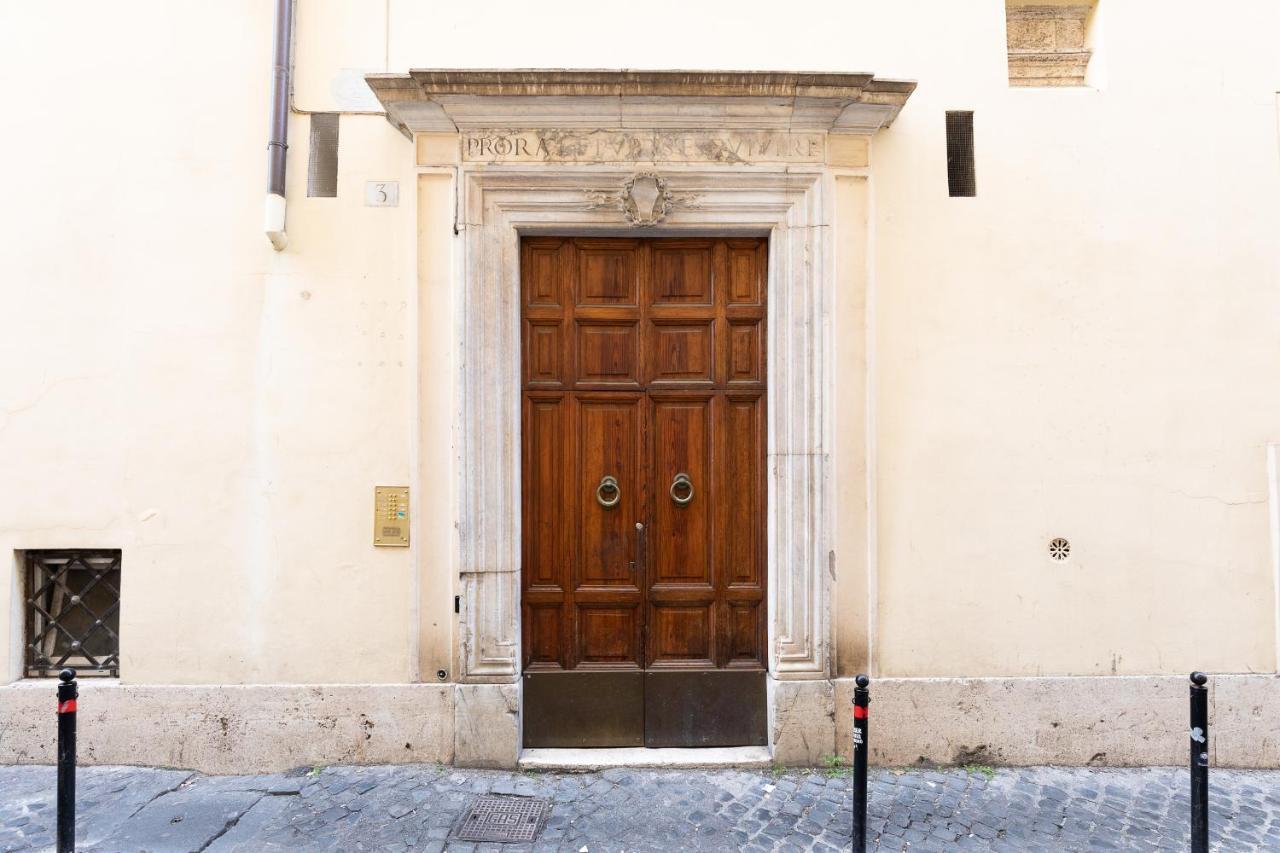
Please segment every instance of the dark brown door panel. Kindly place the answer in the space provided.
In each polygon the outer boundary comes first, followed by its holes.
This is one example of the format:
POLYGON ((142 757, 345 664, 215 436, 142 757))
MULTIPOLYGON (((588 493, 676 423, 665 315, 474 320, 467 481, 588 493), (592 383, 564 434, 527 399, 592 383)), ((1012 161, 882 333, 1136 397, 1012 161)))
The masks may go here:
POLYGON ((764 742, 765 576, 766 241, 762 239, 646 239, 534 237, 522 240, 523 536, 522 596, 526 746, 722 745, 764 742))

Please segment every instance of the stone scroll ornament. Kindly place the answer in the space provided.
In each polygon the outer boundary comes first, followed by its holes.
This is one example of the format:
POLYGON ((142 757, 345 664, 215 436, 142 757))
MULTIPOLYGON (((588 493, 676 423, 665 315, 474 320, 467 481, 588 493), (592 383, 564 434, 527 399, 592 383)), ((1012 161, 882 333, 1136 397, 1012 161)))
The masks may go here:
POLYGON ((587 191, 589 209, 618 207, 629 224, 638 227, 660 224, 675 206, 695 207, 698 196, 691 194, 676 194, 671 192, 665 180, 652 172, 640 172, 629 177, 618 191, 587 191))

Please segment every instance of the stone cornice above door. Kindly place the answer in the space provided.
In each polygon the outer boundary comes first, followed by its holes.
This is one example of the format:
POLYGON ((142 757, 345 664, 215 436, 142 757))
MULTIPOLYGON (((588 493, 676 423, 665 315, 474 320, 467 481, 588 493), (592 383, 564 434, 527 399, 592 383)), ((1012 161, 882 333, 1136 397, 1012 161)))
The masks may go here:
POLYGON ((916 86, 912 81, 883 80, 866 73, 812 73, 743 71, 521 70, 452 70, 422 69, 403 74, 370 74, 365 78, 387 111, 388 120, 406 135, 423 132, 455 132, 472 130, 566 128, 617 130, 717 128, 829 132, 871 134, 892 122, 916 86))

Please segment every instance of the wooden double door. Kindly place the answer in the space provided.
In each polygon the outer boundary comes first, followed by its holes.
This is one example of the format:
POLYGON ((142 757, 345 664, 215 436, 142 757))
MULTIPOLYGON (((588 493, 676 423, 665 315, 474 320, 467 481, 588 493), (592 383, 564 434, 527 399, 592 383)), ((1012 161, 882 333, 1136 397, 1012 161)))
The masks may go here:
POLYGON ((522 592, 525 746, 713 746, 765 744, 765 620, 766 240, 762 239, 628 239, 535 237, 522 240, 522 592))

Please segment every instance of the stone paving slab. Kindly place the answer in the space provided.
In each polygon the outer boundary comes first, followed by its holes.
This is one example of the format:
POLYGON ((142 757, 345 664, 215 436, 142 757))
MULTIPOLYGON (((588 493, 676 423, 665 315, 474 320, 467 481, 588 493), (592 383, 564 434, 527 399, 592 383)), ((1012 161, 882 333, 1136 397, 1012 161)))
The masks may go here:
MULTIPOLYGON (((305 768, 290 774, 215 778, 182 771, 93 766, 79 770, 78 849, 100 853, 268 853, 272 851, 415 851, 653 853, 681 850, 728 851, 829 851, 850 849, 850 780, 843 771, 805 771, 612 769, 590 773, 467 771, 435 765, 305 768), (552 801, 552 813, 540 838, 532 844, 472 844, 449 839, 469 802, 482 793, 545 797, 552 801)), ((1187 850, 1188 777, 1183 769, 974 768, 926 770, 873 770, 869 804, 869 849, 885 851, 1158 851, 1187 850)), ((1214 770, 1211 775, 1212 841, 1216 851, 1280 850, 1280 771, 1214 770)), ((49 766, 0 767, 0 851, 52 851, 55 774, 49 766)))
MULTIPOLYGON (((85 849, 118 831, 127 820, 152 801, 176 789, 194 775, 189 771, 160 770, 123 767, 96 767, 81 769, 78 775, 77 820, 77 838, 85 849)), ((19 767, 0 767, 0 851, 35 849, 53 849, 55 825, 55 768, 46 766, 23 766, 19 767)))

